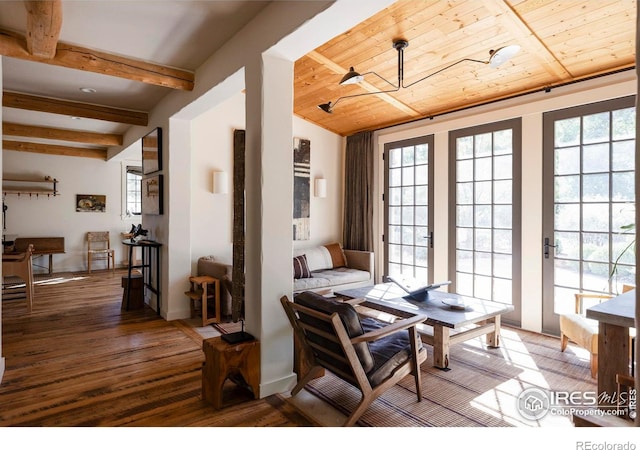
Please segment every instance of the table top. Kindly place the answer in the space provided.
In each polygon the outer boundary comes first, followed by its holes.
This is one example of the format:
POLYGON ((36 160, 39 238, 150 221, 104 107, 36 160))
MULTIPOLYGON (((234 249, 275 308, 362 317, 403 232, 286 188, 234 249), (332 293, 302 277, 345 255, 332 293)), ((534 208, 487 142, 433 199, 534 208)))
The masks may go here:
POLYGON ((365 307, 368 302, 390 312, 397 311, 412 314, 423 314, 427 316, 426 325, 439 325, 454 329, 458 329, 511 311, 515 308, 511 305, 464 296, 458 294, 439 291, 430 291, 429 298, 424 301, 417 301, 407 297, 402 297, 407 294, 394 283, 386 283, 336 292, 335 295, 357 298, 366 298, 365 307), (466 306, 464 310, 454 309, 446 305, 441 300, 456 299, 463 301, 466 306))
POLYGON ((130 239, 126 239, 122 240, 122 245, 134 246, 138 246, 143 247, 141 246, 154 247, 160 247, 162 244, 156 241, 149 240, 145 239, 134 241, 130 239))
POLYGON ((586 310, 586 317, 602 322, 631 328, 635 327, 636 288, 625 293, 603 302, 586 310))

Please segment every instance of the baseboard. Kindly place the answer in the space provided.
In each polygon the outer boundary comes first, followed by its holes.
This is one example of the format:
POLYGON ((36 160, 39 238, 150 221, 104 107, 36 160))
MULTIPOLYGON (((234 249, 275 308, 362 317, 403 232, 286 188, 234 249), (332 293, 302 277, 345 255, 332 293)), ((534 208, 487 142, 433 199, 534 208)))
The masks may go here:
POLYGON ((282 378, 265 383, 260 383, 260 398, 264 398, 275 394, 279 394, 290 391, 292 387, 296 385, 297 379, 297 375, 294 373, 282 378))

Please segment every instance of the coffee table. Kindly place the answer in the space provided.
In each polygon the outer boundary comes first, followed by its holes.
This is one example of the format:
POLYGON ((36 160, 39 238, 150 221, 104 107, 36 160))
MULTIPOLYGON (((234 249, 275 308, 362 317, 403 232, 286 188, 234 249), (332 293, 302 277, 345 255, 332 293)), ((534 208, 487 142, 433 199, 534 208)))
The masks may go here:
POLYGON ((407 297, 402 297, 407 294, 392 282, 377 285, 334 292, 337 297, 356 298, 361 298, 365 299, 360 305, 366 313, 367 304, 375 305, 375 309, 382 310, 390 315, 402 317, 411 314, 419 313, 427 315, 427 319, 419 330, 424 343, 433 346, 434 352, 434 366, 448 371, 450 346, 485 334, 488 347, 500 347, 500 315, 514 310, 512 305, 482 300, 476 298, 438 291, 431 291, 428 298, 424 301, 417 301, 407 297), (465 309, 455 309, 446 305, 441 300, 456 299, 464 302, 465 309))

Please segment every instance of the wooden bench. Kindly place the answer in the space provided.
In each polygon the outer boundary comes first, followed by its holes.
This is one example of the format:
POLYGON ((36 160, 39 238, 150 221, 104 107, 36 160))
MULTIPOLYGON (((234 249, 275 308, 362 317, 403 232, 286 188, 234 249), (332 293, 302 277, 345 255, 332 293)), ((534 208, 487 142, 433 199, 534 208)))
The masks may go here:
POLYGON ((64 237, 20 237, 15 239, 15 251, 19 253, 27 251, 30 244, 33 245, 33 256, 45 255, 49 255, 48 274, 51 274, 53 269, 53 254, 58 254, 65 253, 64 241, 64 237))

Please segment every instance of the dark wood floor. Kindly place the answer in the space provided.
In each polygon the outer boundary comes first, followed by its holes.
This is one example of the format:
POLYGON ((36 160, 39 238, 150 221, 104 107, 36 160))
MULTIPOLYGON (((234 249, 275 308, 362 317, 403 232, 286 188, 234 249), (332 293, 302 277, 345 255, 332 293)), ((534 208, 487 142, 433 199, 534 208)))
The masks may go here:
POLYGON ((201 397, 202 338, 181 321, 167 322, 150 309, 131 311, 121 311, 121 278, 125 271, 90 273, 54 275, 50 281, 37 281, 33 311, 28 315, 24 299, 2 301, 2 352, 7 366, 0 388, 0 426, 89 427, 205 427, 212 426, 235 427, 285 427, 314 425, 278 395, 254 401, 246 391, 228 382, 225 386, 225 408, 217 411, 201 397))

